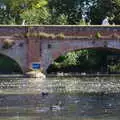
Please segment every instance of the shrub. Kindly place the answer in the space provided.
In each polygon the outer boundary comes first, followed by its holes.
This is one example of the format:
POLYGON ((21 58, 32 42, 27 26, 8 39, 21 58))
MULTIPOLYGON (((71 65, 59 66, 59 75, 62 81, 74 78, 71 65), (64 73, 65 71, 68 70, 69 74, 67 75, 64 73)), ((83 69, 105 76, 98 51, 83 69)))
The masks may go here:
POLYGON ((108 67, 111 73, 112 72, 120 72, 120 64, 115 64, 113 65, 108 65, 108 67))
POLYGON ((15 43, 15 41, 13 40, 9 40, 7 39, 3 41, 3 45, 2 48, 7 49, 11 48, 15 43))

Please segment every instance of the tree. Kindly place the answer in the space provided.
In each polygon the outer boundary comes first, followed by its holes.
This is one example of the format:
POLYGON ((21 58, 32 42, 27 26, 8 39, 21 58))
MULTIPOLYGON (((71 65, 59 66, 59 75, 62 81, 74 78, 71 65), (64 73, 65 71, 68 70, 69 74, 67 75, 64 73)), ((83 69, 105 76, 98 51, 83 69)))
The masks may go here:
POLYGON ((50 24, 50 19, 51 15, 49 13, 48 9, 45 7, 41 7, 43 8, 36 9, 34 8, 27 10, 20 14, 20 15, 23 20, 25 20, 25 23, 28 24, 50 24))
MULTIPOLYGON (((83 3, 84 0, 49 0, 49 4, 48 4, 51 11, 52 16, 53 20, 58 17, 62 14, 62 15, 64 14, 67 18, 67 23, 70 24, 77 24, 80 20, 82 15, 82 11, 83 3)), ((54 21, 53 22, 54 24, 54 21)))
MULTIPOLYGON (((47 15, 48 17, 48 12, 47 8, 48 0, 14 0, 16 1, 10 0, 0 0, 0 6, 4 6, 6 7, 5 9, 1 8, 0 10, 3 10, 3 14, 5 14, 5 16, 2 16, 8 20, 5 21, 9 21, 13 19, 14 20, 14 24, 21 24, 24 18, 25 19, 26 19, 27 22, 30 23, 31 23, 31 18, 33 22, 33 18, 34 20, 36 15, 36 19, 40 18, 40 19, 41 20, 36 20, 36 24, 38 24, 38 21, 39 21, 43 22, 45 19, 41 19, 44 17, 43 16, 46 18, 47 15), (28 22, 28 18, 30 18, 30 21, 28 22), (33 14, 30 13, 34 12, 33 13, 33 14), (29 14, 31 15, 28 15, 29 14)), ((9 24, 9 22, 5 22, 5 24, 9 24)), ((35 24, 35 20, 33 23, 35 24)), ((3 24, 2 22, 1 24, 3 24)))
POLYGON ((92 24, 101 24, 103 19, 107 16, 108 16, 111 24, 114 22, 116 24, 120 24, 120 0, 0 0, 0 24, 21 24, 23 20, 25 20, 27 24, 85 24, 80 20, 82 20, 82 16, 84 13, 87 17, 87 23, 90 19, 92 24))
POLYGON ((92 24, 101 24, 103 19, 107 16, 108 16, 110 21, 109 21, 112 25, 113 21, 115 24, 120 24, 120 0, 94 0, 94 4, 90 7, 90 13, 89 11, 90 17, 91 21, 92 19, 92 24))
POLYGON ((29 7, 20 14, 22 19, 24 19, 26 22, 26 24, 50 24, 50 20, 51 16, 47 7, 48 3, 48 0, 38 0, 37 2, 33 2, 30 7, 29 9, 29 7))

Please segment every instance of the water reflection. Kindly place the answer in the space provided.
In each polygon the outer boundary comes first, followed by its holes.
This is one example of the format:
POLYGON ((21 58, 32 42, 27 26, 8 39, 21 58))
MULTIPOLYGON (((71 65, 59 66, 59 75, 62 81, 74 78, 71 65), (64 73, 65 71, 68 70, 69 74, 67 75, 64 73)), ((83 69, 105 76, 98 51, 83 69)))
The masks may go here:
POLYGON ((90 78, 78 78, 72 77, 70 78, 66 77, 62 77, 56 78, 50 77, 52 78, 48 78, 45 80, 20 78, 12 79, 1 79, 0 84, 0 120, 119 120, 120 118, 119 112, 120 110, 120 90, 119 83, 120 85, 119 77, 115 78, 114 77, 90 78))

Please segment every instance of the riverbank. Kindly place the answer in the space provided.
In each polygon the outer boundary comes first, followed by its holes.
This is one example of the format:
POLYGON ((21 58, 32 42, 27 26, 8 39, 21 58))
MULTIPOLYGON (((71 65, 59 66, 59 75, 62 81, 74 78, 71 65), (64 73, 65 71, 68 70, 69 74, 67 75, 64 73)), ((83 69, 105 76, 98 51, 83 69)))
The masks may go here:
POLYGON ((28 74, 30 75, 26 74, 25 75, 23 74, 0 74, 0 78, 40 78, 44 76, 45 79, 45 75, 47 77, 120 77, 120 74, 81 74, 75 73, 77 74, 71 73, 60 73, 58 74, 45 74, 47 75, 41 74, 43 75, 39 74, 40 75, 36 74, 28 74))
POLYGON ((45 78, 46 77, 45 74, 41 73, 42 72, 38 72, 32 71, 34 72, 30 72, 25 74, 0 74, 0 78, 45 78))
POLYGON ((26 76, 23 74, 0 74, 0 78, 24 78, 26 76))
POLYGON ((59 73, 55 74, 48 74, 45 76, 50 77, 60 77, 58 76, 62 77, 60 76, 67 77, 110 77, 115 76, 116 77, 120 77, 120 74, 88 74, 82 73, 84 74, 76 73, 59 73))

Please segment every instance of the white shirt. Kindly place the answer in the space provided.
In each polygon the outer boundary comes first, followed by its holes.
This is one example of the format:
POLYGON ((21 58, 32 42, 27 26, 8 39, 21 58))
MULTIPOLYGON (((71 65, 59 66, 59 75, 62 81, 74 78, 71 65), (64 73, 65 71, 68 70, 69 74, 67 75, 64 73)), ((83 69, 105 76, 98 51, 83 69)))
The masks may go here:
POLYGON ((102 21, 102 25, 110 25, 108 21, 108 18, 106 18, 102 21))

